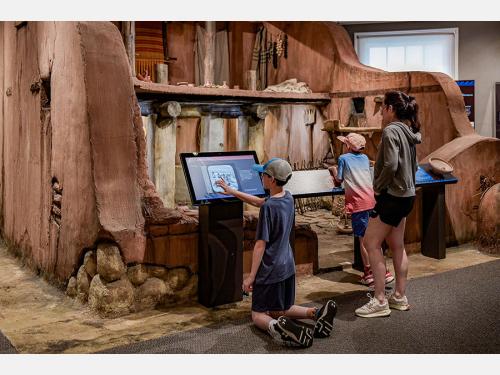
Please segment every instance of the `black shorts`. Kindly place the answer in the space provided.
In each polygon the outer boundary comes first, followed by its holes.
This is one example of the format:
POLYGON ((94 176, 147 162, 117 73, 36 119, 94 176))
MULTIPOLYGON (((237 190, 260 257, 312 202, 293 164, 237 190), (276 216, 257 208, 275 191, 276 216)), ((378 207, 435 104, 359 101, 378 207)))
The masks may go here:
POLYGON ((295 298, 295 275, 292 276, 283 281, 271 284, 263 285, 254 284, 252 295, 252 311, 258 312, 279 311, 286 311, 294 304, 295 298))
POLYGON ((379 195, 375 195, 376 204, 370 215, 373 218, 380 216, 380 220, 384 223, 396 227, 399 225, 402 219, 409 215, 413 207, 415 199, 415 196, 407 197, 396 197, 385 192, 379 195))

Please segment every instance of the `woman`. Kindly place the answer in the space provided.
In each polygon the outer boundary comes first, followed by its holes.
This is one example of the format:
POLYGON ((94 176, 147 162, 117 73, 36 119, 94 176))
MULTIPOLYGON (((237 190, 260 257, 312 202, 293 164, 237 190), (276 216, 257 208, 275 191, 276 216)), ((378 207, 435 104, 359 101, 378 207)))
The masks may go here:
POLYGON ((371 214, 365 236, 364 244, 368 252, 374 278, 374 297, 365 305, 355 310, 355 314, 361 317, 368 317, 388 316, 391 312, 390 308, 401 310, 409 310, 409 305, 405 293, 408 265, 408 261, 404 245, 404 236, 406 217, 412 210, 415 198, 415 174, 418 167, 416 157, 416 144, 421 143, 420 126, 418 118, 418 106, 414 97, 398 91, 386 92, 381 110, 384 129, 374 169, 374 189, 376 204, 371 214), (395 292, 387 299, 385 295, 385 263, 383 255, 380 249, 384 239, 391 249, 396 279, 395 292))

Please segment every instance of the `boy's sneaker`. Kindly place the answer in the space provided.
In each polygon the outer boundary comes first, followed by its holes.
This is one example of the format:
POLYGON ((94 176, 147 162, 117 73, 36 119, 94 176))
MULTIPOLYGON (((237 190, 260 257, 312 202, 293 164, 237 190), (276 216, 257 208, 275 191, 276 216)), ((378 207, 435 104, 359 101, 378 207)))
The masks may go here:
POLYGON ((287 346, 296 346, 306 348, 311 346, 313 342, 313 333, 310 329, 296 323, 291 319, 284 316, 280 316, 270 330, 271 336, 277 341, 287 346))
POLYGON ((324 338, 329 337, 331 332, 333 328, 333 324, 335 316, 337 312, 337 305, 333 300, 329 300, 328 302, 319 309, 316 315, 317 318, 314 329, 314 338, 324 338))
POLYGON ((368 286, 373 284, 374 283, 374 279, 373 274, 370 270, 368 273, 364 273, 362 277, 360 279, 360 283, 364 285, 368 285, 368 286))
POLYGON ((387 284, 392 282, 393 280, 394 282, 394 277, 391 272, 387 270, 385 276, 385 283, 387 284))
POLYGON ((378 317, 389 316, 391 312, 388 301, 386 300, 381 305, 376 298, 372 297, 368 292, 368 294, 370 301, 361 307, 355 310, 355 314, 358 316, 367 318, 378 317))
POLYGON ((388 298, 389 307, 393 309, 402 310, 400 311, 405 311, 409 310, 410 306, 409 304, 406 296, 404 296, 400 298, 396 298, 394 294, 393 294, 388 298))

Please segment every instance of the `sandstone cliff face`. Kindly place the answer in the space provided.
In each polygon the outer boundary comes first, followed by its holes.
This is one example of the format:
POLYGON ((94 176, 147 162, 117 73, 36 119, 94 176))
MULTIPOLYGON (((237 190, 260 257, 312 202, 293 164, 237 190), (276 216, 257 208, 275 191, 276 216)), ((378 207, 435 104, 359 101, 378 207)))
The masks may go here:
POLYGON ((146 175, 140 117, 130 75, 130 69, 119 31, 110 22, 29 22, 22 24, 0 22, 0 89, 2 94, 0 135, 3 147, 0 158, 2 171, 0 204, 3 236, 43 273, 54 276, 57 281, 66 281, 79 264, 84 249, 93 247, 100 239, 107 239, 118 243, 126 262, 142 261, 145 250, 144 219, 142 212, 142 200, 145 196, 155 205, 159 201, 146 175))

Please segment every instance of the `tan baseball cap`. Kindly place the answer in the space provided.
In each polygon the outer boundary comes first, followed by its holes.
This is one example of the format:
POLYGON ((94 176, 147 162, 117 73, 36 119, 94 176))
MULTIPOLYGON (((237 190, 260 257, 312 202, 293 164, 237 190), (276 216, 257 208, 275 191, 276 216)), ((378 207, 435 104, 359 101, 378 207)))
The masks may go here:
POLYGON ((278 158, 272 158, 266 163, 262 165, 257 164, 252 168, 260 173, 265 173, 279 181, 286 182, 292 174, 292 169, 290 165, 286 160, 278 158))
POLYGON ((360 151, 365 148, 366 142, 366 141, 365 137, 360 134, 354 133, 350 133, 346 136, 337 136, 337 139, 349 146, 353 151, 360 151))

